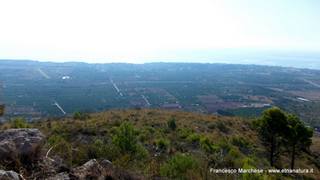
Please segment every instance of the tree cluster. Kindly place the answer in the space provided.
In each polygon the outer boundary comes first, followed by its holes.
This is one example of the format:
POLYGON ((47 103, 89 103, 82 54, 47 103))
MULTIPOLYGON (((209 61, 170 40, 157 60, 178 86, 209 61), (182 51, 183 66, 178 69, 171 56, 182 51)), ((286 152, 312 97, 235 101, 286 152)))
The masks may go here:
POLYGON ((289 152, 291 158, 291 162, 290 166, 293 170, 295 163, 295 159, 298 154, 303 151, 307 151, 310 146, 312 142, 313 130, 305 125, 298 117, 292 114, 287 113, 276 107, 265 110, 262 116, 259 120, 255 121, 255 125, 258 129, 259 134, 269 153, 269 161, 271 166, 274 166, 275 161, 277 160, 282 153, 289 152))

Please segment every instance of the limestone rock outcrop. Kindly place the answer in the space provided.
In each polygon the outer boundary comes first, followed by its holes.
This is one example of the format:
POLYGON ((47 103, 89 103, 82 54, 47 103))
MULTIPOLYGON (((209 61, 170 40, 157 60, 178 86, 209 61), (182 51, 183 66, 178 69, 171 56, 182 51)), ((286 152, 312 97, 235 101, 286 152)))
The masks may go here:
POLYGON ((39 151, 44 140, 44 135, 37 129, 32 129, 25 128, 21 129, 10 129, 0 132, 0 161, 4 161, 8 163, 8 162, 13 164, 16 163, 29 164, 34 162, 38 158, 40 154, 39 151))

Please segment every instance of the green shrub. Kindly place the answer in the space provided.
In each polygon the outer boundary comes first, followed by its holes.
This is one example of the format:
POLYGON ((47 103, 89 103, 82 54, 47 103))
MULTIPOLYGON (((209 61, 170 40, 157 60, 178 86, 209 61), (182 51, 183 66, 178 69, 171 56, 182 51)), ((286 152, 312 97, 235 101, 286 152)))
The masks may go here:
POLYGON ((216 124, 212 122, 208 124, 208 128, 211 129, 215 129, 216 125, 216 124))
POLYGON ((216 126, 221 132, 226 133, 230 132, 229 131, 229 128, 223 123, 225 122, 219 121, 216 122, 216 126))
POLYGON ((72 151, 72 145, 63 138, 62 136, 58 135, 54 135, 50 137, 49 136, 48 143, 51 147, 52 148, 52 152, 58 155, 65 160, 65 161, 70 167, 72 164, 72 158, 73 160, 72 151))
POLYGON ((87 145, 77 145, 75 149, 74 150, 73 152, 72 150, 72 165, 77 166, 81 165, 85 163, 90 159, 92 158, 88 157, 88 147, 91 147, 87 145))
POLYGON ((170 141, 168 139, 160 138, 161 139, 157 139, 155 142, 157 149, 164 151, 167 150, 168 146, 169 148, 170 141))
POLYGON ((10 123, 12 128, 30 128, 30 126, 26 121, 24 118, 17 118, 13 119, 10 123))
POLYGON ((249 152, 251 148, 251 144, 244 138, 240 136, 235 136, 237 137, 233 137, 231 140, 231 143, 239 148, 241 152, 246 153, 246 154, 249 153, 249 152))
POLYGON ((187 137, 193 133, 193 130, 185 128, 182 128, 178 130, 178 136, 183 139, 187 138, 187 137))
POLYGON ((149 156, 149 152, 147 150, 143 145, 139 144, 136 146, 135 158, 141 161, 144 159, 145 159, 149 156))
POLYGON ((144 132, 143 132, 138 135, 138 139, 140 142, 144 142, 148 140, 148 133, 144 132))
POLYGON ((121 155, 118 147, 113 144, 110 144, 101 139, 96 139, 93 143, 88 146, 86 146, 87 151, 87 155, 89 159, 94 159, 92 158, 99 159, 107 159, 112 161, 113 160, 119 158, 121 155))
POLYGON ((170 177, 168 178, 177 179, 188 179, 188 171, 193 171, 197 169, 199 164, 197 160, 192 157, 188 155, 182 154, 175 154, 167 163, 163 164, 160 168, 160 172, 161 176, 170 177))
POLYGON ((104 142, 100 139, 97 139, 89 146, 88 151, 88 156, 90 159, 97 158, 101 158, 105 156, 107 154, 106 149, 104 142))
POLYGON ((76 111, 78 112, 74 112, 73 117, 73 119, 81 120, 85 120, 89 118, 90 118, 89 114, 87 113, 76 111))
POLYGON ((155 133, 155 129, 152 127, 148 126, 144 128, 151 134, 154 134, 155 133))
POLYGON ((177 127, 175 118, 170 118, 172 119, 168 120, 167 124, 169 128, 170 129, 174 131, 177 127))
POLYGON ((210 153, 212 153, 216 151, 217 149, 217 148, 214 144, 213 145, 207 137, 201 137, 200 140, 200 144, 201 150, 202 148, 205 152, 210 153))
POLYGON ((241 163, 243 156, 239 150, 239 149, 233 146, 231 146, 229 150, 230 151, 227 151, 224 157, 224 162, 223 160, 222 166, 226 167, 230 167, 239 168, 241 167, 242 163, 241 163))
POLYGON ((219 141, 217 145, 218 145, 218 149, 219 147, 223 152, 223 154, 227 154, 230 150, 232 147, 227 139, 223 139, 219 141))
POLYGON ((140 132, 138 136, 139 141, 144 142, 150 142, 147 140, 150 140, 152 138, 153 134, 155 131, 152 127, 144 127, 140 132))
POLYGON ((231 147, 228 153, 229 156, 235 159, 241 157, 242 155, 240 151, 236 148, 234 146, 232 147, 231 147))
MULTIPOLYGON (((272 178, 268 178, 268 176, 264 174, 245 173, 244 173, 242 174, 241 175, 241 179, 250 180, 257 180, 270 179, 272 178)), ((256 167, 252 164, 254 164, 254 160, 250 158, 245 158, 242 160, 243 164, 242 169, 256 169, 256 167)))
POLYGON ((47 143, 51 146, 53 146, 57 144, 64 140, 64 138, 60 135, 53 135, 49 137, 47 142, 49 142, 47 143))
POLYGON ((137 141, 138 135, 137 137, 137 132, 134 128, 132 124, 128 122, 123 122, 116 130, 115 134, 112 139, 114 145, 117 146, 122 153, 135 153, 137 149, 137 141))
POLYGON ((187 137, 187 141, 191 143, 198 143, 200 141, 200 137, 201 137, 199 134, 193 133, 191 134, 187 137))

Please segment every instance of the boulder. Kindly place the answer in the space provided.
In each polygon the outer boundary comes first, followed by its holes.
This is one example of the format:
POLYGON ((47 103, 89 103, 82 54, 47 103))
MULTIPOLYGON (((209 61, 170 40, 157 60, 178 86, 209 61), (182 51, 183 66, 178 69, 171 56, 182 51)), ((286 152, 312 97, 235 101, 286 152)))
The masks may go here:
POLYGON ((48 180, 70 180, 69 174, 65 172, 63 172, 58 174, 57 174, 54 176, 47 178, 45 179, 48 180))
POLYGON ((20 178, 19 174, 13 171, 8 171, 0 170, 0 179, 3 180, 20 180, 20 178))
POLYGON ((53 156, 52 158, 48 158, 44 156, 40 158, 33 167, 29 177, 27 178, 34 179, 47 179, 49 176, 50 178, 49 179, 67 179, 65 175, 66 173, 67 175, 70 171, 70 168, 65 164, 64 163, 62 159, 58 156, 53 156))
POLYGON ((83 180, 90 179, 103 180, 108 179, 113 180, 111 179, 118 180, 141 180, 146 179, 142 176, 140 176, 117 168, 113 166, 111 162, 107 160, 102 160, 104 161, 99 162, 95 159, 92 159, 81 166, 73 169, 72 170, 70 174, 70 179, 76 179, 83 180))
POLYGON ((24 128, 26 129, 10 129, 0 132, 0 161, 13 164, 30 164, 34 162, 39 156, 39 151, 44 140, 44 135, 37 129, 30 129, 24 128))
POLYGON ((74 168, 72 171, 72 176, 73 176, 78 179, 104 179, 105 174, 104 171, 103 167, 100 165, 96 159, 92 159, 81 166, 79 167, 74 168))

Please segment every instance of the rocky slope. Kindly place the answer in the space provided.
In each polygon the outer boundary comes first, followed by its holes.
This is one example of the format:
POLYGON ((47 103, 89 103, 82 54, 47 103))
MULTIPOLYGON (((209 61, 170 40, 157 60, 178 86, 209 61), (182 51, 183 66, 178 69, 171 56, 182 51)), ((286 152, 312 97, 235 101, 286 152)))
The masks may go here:
POLYGON ((95 159, 90 160, 81 166, 75 167, 70 169, 64 165, 60 158, 53 159, 46 156, 42 156, 41 149, 44 144, 45 136, 37 129, 28 129, 25 128, 21 129, 9 129, 0 133, 0 160, 1 164, 5 164, 7 169, 20 167, 20 174, 11 170, 6 171, 4 170, 0 170, 0 180, 12 180, 33 179, 63 180, 74 179, 133 179, 143 179, 142 176, 135 175, 119 169, 113 166, 111 162, 107 160, 101 160, 100 162, 95 159))
MULTIPOLYGON (((259 138, 256 131, 248 120, 183 112, 152 110, 115 110, 76 117, 58 119, 47 119, 29 124, 14 121, 0 125, 0 142, 0 179, 131 179, 244 179, 249 177, 240 174, 227 175, 213 174, 207 171, 211 168, 259 168, 266 169, 271 168, 268 163, 266 151, 259 138)), ((319 149, 320 145, 319 137, 316 135, 313 140, 313 144, 310 151, 299 154, 297 161, 297 168, 307 168, 316 170, 311 174, 275 174, 249 175, 250 178, 284 179, 301 178, 318 179, 320 163, 319 149)), ((284 155, 277 160, 276 168, 289 168, 289 159, 284 155)))

